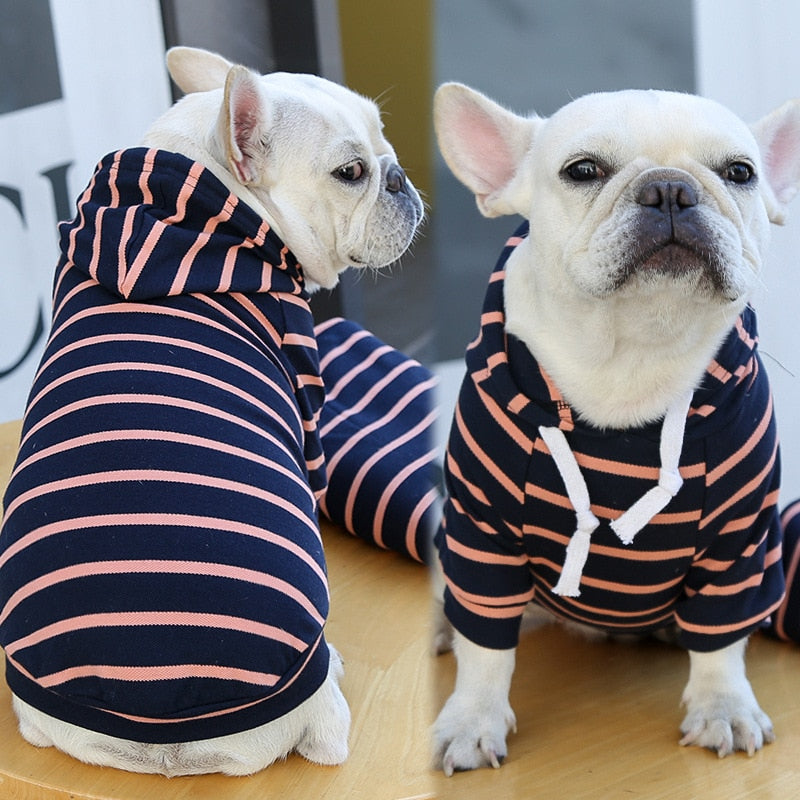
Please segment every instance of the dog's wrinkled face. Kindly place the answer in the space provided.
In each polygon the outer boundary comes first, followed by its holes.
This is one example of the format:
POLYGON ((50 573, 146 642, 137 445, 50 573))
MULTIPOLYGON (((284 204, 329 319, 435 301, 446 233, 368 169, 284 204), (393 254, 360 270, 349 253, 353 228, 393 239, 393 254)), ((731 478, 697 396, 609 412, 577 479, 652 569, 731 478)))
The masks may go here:
POLYGON ((547 253, 548 263, 559 263, 579 290, 600 298, 615 292, 641 292, 669 283, 727 304, 746 297, 755 282, 770 224, 759 185, 762 168, 760 150, 750 129, 725 108, 699 97, 659 92, 624 92, 607 95, 590 95, 568 105, 544 124, 533 143, 530 163, 534 172, 532 206, 537 222, 536 237, 543 242, 561 241, 562 254, 547 253))
POLYGON ((519 338, 553 379, 578 416, 601 428, 626 428, 662 418, 671 402, 695 385, 757 284, 772 222, 780 223, 800 184, 800 101, 789 101, 750 127, 721 105, 696 96, 670 92, 637 90, 587 95, 568 104, 549 118, 519 116, 465 85, 449 83, 436 90, 434 118, 440 149, 450 169, 475 195, 479 210, 487 217, 518 213, 530 221, 529 234, 508 258, 504 280, 505 329, 519 338))
POLYGON ((372 102, 322 78, 277 73, 260 78, 262 90, 273 102, 275 124, 266 149, 272 157, 250 189, 273 212, 293 251, 304 265, 313 256, 303 257, 304 251, 316 248, 333 251, 341 264, 378 269, 398 259, 410 244, 424 213, 420 196, 399 165, 394 150, 383 135, 381 119, 376 106, 372 102))
POLYGON ((207 166, 236 194, 266 218, 303 266, 310 288, 335 286, 340 272, 348 266, 379 268, 396 261, 409 246, 423 218, 423 205, 418 193, 398 163, 395 152, 383 134, 379 110, 373 102, 337 84, 316 76, 281 73, 258 75, 215 54, 192 48, 178 47, 168 52, 168 65, 174 81, 188 94, 150 127, 144 143, 180 152, 207 166))

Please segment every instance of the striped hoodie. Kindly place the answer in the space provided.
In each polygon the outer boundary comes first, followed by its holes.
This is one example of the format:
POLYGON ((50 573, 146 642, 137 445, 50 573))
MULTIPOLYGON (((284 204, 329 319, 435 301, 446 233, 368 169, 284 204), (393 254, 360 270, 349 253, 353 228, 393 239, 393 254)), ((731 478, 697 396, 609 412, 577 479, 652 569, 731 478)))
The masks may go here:
POLYGON ((457 630, 481 646, 502 649, 516 647, 523 608, 532 599, 557 615, 618 633, 642 633, 677 622, 682 645, 697 652, 722 648, 757 628, 779 604, 783 593, 780 526, 776 509, 779 479, 779 457, 769 384, 757 354, 754 312, 748 307, 725 340, 697 390, 663 422, 636 429, 601 431, 573 418, 569 405, 521 341, 505 333, 503 306, 504 269, 508 256, 527 233, 527 222, 507 244, 488 286, 479 335, 466 351, 467 374, 462 385, 450 437, 445 468, 448 495, 437 541, 446 579, 445 610, 457 630), (670 457, 666 431, 671 426, 678 428, 677 446, 670 457))
POLYGON ((329 657, 323 634, 330 599, 316 511, 326 480, 318 422, 324 395, 310 309, 299 264, 264 221, 200 165, 174 153, 137 148, 115 153, 103 159, 78 203, 76 219, 60 226, 61 255, 55 277, 52 331, 28 401, 18 459, 5 498, 5 516, 0 537, 0 641, 5 649, 8 684, 20 698, 54 717, 110 735, 147 742, 176 742, 214 737, 256 727, 286 713, 314 693, 326 677, 329 657))

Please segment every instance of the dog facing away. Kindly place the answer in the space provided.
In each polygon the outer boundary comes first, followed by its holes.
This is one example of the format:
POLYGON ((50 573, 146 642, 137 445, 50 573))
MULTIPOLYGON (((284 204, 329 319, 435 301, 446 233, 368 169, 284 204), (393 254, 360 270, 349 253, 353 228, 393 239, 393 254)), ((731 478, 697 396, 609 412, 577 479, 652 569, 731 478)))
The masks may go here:
POLYGON ((294 750, 318 764, 337 764, 346 759, 350 712, 339 687, 342 660, 323 638, 329 595, 316 510, 326 480, 318 423, 324 395, 307 290, 333 286, 347 265, 378 268, 396 260, 408 247, 423 217, 422 202, 383 135, 379 113, 373 102, 319 77, 278 73, 262 77, 209 52, 178 47, 167 54, 170 73, 187 95, 151 126, 142 146, 106 156, 79 200, 76 219, 62 225, 51 334, 29 398, 17 462, 7 491, 0 543, 0 633, 21 734, 35 746, 54 746, 83 761, 135 771, 177 775, 219 771, 236 775, 253 773, 294 750))
POLYGON ((508 699, 521 617, 531 600, 558 618, 618 634, 643 634, 676 625, 690 660, 681 743, 705 746, 723 756, 737 749, 752 753, 774 737, 771 721, 759 707, 744 670, 746 639, 782 600, 781 535, 777 514, 778 452, 769 386, 756 347, 755 316, 747 300, 758 281, 771 223, 780 223, 800 183, 800 101, 789 102, 750 128, 724 107, 696 96, 657 91, 602 93, 579 98, 548 118, 518 116, 462 84, 445 84, 436 93, 434 111, 439 146, 452 172, 472 191, 485 216, 521 214, 527 221, 509 241, 489 282, 479 336, 470 346, 445 466, 448 495, 438 541, 446 618, 437 636, 440 650, 451 640, 457 661, 456 686, 434 725, 434 758, 446 773, 502 763, 515 718, 508 699))

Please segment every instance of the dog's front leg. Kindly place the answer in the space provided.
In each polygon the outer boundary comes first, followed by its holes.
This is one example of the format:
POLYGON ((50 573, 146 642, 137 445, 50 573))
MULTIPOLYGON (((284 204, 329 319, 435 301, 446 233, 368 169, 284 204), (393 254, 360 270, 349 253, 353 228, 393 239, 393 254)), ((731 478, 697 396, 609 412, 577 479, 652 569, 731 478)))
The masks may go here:
POLYGON ((468 770, 489 765, 497 769, 506 755, 506 736, 510 730, 516 730, 515 716, 509 704, 508 696, 515 663, 515 649, 499 650, 488 649, 473 643, 456 631, 452 646, 458 663, 455 689, 434 723, 433 738, 435 763, 449 776, 456 771, 468 770))
POLYGON ((695 744, 715 750, 722 758, 735 750, 742 750, 751 755, 765 744, 775 740, 771 720, 760 708, 745 673, 744 655, 746 638, 720 650, 708 653, 690 652, 690 677, 683 694, 683 702, 687 708, 687 713, 681 725, 681 745, 695 744))

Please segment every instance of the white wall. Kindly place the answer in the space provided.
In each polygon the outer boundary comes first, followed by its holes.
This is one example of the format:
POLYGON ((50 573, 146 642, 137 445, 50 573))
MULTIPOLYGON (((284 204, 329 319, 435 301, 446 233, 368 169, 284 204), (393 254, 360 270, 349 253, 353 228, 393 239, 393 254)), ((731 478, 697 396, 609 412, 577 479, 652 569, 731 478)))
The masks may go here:
MULTIPOLYGON (((71 204, 87 183, 95 164, 108 152, 137 144, 148 124, 170 104, 169 86, 164 64, 164 44, 158 0, 50 0, 51 11, 63 98, 0 116, 0 188, 18 192, 22 211, 5 195, 0 197, 0 374, 18 361, 32 338, 40 311, 48 326, 52 277, 58 255, 53 183, 41 173, 69 163, 66 175, 68 196, 71 204)), ((0 421, 21 417, 28 390, 41 352, 41 343, 19 368, 0 380, 0 421)), ((25 15, 26 3, 19 3, 13 14, 25 15)))
MULTIPOLYGON (((794 0, 695 0, 698 93, 722 102, 748 121, 755 121, 790 98, 800 97, 800 5, 794 0)), ((771 379, 775 396, 784 469, 783 501, 800 496, 800 258, 800 201, 799 197, 792 203, 788 225, 773 229, 773 240, 761 290, 754 301, 759 317, 760 349, 771 379)))

